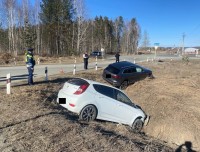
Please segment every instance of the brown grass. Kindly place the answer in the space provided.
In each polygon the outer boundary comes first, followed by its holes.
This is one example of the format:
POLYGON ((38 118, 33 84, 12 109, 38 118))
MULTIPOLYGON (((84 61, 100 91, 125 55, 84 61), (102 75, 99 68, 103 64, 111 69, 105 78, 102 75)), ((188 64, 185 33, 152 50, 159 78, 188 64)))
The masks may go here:
MULTIPOLYGON (((76 63, 83 63, 83 59, 81 54, 81 56, 77 56, 61 57, 44 57, 36 55, 35 54, 34 58, 36 62, 37 65, 39 59, 41 65, 42 64, 74 64, 76 58, 76 63)), ((11 56, 5 56, 4 54, 0 54, 0 65, 3 66, 12 66, 16 64, 17 65, 25 65, 25 56, 23 55, 19 55, 16 57, 9 55, 11 56), (6 65, 5 61, 9 61, 6 65)), ((91 57, 89 58, 89 62, 95 62, 97 58, 91 57)))
MULTIPOLYGON (((51 151, 55 152, 60 151, 134 151, 174 151, 179 145, 189 141, 193 143, 193 148, 199 150, 200 140, 200 131, 198 127, 200 124, 200 111, 199 102, 200 96, 199 61, 193 61, 186 65, 181 62, 174 62, 150 63, 143 63, 143 65, 153 70, 155 79, 146 79, 129 86, 125 91, 135 103, 141 106, 151 117, 149 125, 144 128, 144 133, 139 134, 135 134, 130 131, 128 127, 109 122, 99 121, 95 121, 90 124, 79 122, 77 116, 62 108, 55 102, 57 97, 58 90, 62 87, 63 83, 73 76, 70 74, 61 74, 50 78, 49 82, 44 82, 41 80, 35 80, 35 84, 33 87, 27 86, 24 81, 12 87, 12 95, 5 95, 5 89, 0 89, 0 151, 51 151), (176 146, 172 143, 178 144, 176 146), (174 148, 170 148, 167 145, 174 148)), ((82 72, 77 72, 77 77, 82 77, 106 83, 101 77, 102 69, 97 72, 94 69, 82 72)))

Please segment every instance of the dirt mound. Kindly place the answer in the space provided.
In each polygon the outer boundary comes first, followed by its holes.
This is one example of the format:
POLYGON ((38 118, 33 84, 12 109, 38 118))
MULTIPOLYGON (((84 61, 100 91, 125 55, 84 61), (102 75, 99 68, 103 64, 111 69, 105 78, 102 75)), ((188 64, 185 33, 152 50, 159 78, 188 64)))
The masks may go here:
POLYGON ((199 130, 200 122, 200 81, 199 62, 193 61, 187 65, 180 62, 175 62, 155 63, 151 65, 145 65, 152 69, 154 73, 155 79, 151 80, 147 79, 144 81, 140 81, 129 87, 126 90, 130 97, 146 111, 151 117, 151 119, 148 127, 145 128, 145 132, 150 135, 162 140, 179 145, 183 144, 186 141, 190 141, 195 149, 200 150, 200 128, 199 130))

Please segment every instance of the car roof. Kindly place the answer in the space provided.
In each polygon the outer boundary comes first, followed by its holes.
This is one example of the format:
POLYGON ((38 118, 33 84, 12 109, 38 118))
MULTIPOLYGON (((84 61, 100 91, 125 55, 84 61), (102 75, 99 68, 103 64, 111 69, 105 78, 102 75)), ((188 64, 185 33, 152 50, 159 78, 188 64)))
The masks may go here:
POLYGON ((91 53, 98 53, 102 51, 100 51, 94 51, 91 53))
POLYGON ((124 93, 124 91, 112 86, 108 85, 104 83, 101 83, 96 81, 83 78, 79 77, 75 77, 71 79, 81 79, 86 81, 90 84, 97 84, 107 86, 111 88, 113 88, 120 91, 124 93))
POLYGON ((129 67, 141 67, 137 65, 132 63, 133 62, 124 61, 120 61, 122 62, 118 62, 111 64, 110 65, 118 69, 123 69, 129 67))

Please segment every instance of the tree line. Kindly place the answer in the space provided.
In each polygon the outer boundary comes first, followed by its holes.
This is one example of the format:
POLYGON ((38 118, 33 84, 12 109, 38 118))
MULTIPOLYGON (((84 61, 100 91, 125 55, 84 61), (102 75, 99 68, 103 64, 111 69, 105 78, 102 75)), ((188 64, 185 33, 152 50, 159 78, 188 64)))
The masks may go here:
POLYGON ((121 15, 115 19, 110 19, 105 16, 97 16, 93 19, 87 18, 84 0, 35 0, 33 4, 31 0, 1 0, 0 9, 0 52, 4 54, 4 52, 13 54, 16 56, 24 53, 26 49, 31 47, 35 49, 35 54, 42 55, 51 55, 62 56, 79 55, 86 51, 88 52, 104 49, 105 53, 112 52, 123 52, 128 54, 132 54, 136 52, 138 46, 138 42, 140 38, 140 27, 135 17, 129 21, 125 21, 121 15))

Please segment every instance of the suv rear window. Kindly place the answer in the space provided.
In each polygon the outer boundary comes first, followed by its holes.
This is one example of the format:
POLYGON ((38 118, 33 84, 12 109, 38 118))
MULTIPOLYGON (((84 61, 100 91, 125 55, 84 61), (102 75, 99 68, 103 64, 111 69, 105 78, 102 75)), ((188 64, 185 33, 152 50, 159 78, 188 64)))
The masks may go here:
POLYGON ((71 84, 79 86, 87 84, 87 85, 90 84, 86 81, 82 79, 76 78, 74 78, 67 81, 67 82, 71 84))
POLYGON ((118 74, 120 71, 120 70, 110 65, 105 69, 108 71, 114 74, 118 74))

